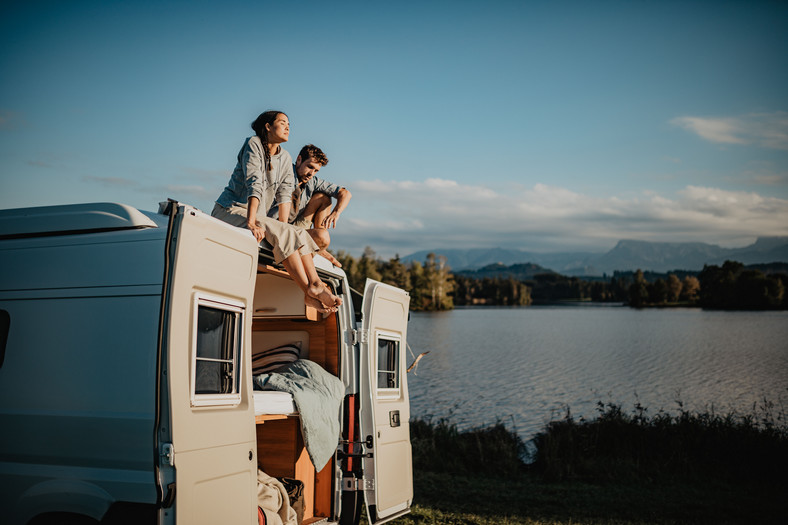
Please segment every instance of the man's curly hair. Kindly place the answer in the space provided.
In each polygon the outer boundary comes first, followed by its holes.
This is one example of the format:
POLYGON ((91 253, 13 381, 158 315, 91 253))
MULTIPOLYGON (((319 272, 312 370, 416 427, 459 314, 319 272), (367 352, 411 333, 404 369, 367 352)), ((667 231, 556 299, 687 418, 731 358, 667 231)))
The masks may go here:
POLYGON ((326 156, 321 149, 314 145, 309 144, 304 146, 300 151, 298 156, 300 156, 303 162, 307 161, 311 157, 315 161, 319 163, 323 166, 328 165, 328 160, 326 156))

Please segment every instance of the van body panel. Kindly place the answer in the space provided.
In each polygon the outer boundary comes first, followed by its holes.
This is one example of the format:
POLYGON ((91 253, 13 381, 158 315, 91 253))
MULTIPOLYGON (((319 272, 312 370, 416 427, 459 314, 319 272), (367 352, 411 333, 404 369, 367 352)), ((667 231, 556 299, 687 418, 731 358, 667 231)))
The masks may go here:
POLYGON ((409 295, 403 290, 367 279, 363 300, 362 337, 360 363, 361 370, 360 415, 362 437, 373 436, 372 457, 364 458, 364 479, 367 513, 372 523, 380 523, 409 510, 413 496, 412 455, 409 431, 410 414, 405 365, 409 295))
POLYGON ((257 243, 249 232, 230 226, 188 206, 178 208, 172 233, 174 254, 171 281, 168 293, 166 341, 163 358, 166 362, 168 402, 171 412, 170 429, 175 485, 175 522, 179 525, 213 524, 218 522, 253 523, 256 518, 256 505, 250 495, 256 495, 256 442, 253 405, 251 401, 251 361, 247 349, 251 343, 252 302, 257 266, 257 243), (200 307, 235 315, 240 340, 234 342, 236 363, 229 370, 237 382, 231 389, 234 393, 216 396, 216 402, 209 400, 201 406, 203 395, 195 394, 199 373, 196 369, 200 307), (216 521, 217 511, 223 519, 216 521))
POLYGON ((98 519, 113 501, 156 502, 152 457, 155 403, 155 355, 162 268, 161 233, 150 228, 140 240, 140 230, 75 235, 55 238, 19 238, 0 242, 0 309, 8 312, 10 324, 4 359, 0 371, 0 501, 7 523, 24 523, 39 513, 50 511, 83 513, 98 519))
POLYGON ((158 227, 155 222, 146 215, 135 208, 117 203, 92 203, 0 210, 0 236, 21 237, 35 235, 41 236, 90 231, 102 231, 158 227))
POLYGON ((92 289, 102 293, 100 289, 119 286, 123 288, 150 285, 156 285, 161 293, 163 256, 162 243, 164 231, 148 230, 144 232, 131 231, 76 235, 65 237, 3 240, 0 250, 0 289, 3 293, 14 290, 25 290, 92 289))

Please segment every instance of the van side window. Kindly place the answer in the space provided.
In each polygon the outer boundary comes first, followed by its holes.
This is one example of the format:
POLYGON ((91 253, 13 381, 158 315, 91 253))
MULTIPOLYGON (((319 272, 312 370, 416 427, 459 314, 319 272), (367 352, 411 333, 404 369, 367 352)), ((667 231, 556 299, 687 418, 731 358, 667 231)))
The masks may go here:
POLYGON ((206 298, 198 298, 196 302, 196 333, 194 339, 192 377, 192 404, 196 406, 217 405, 233 405, 240 403, 240 371, 243 325, 243 308, 238 305, 220 303, 206 298))
POLYGON ((400 386, 400 362, 401 356, 399 339, 395 336, 391 336, 382 334, 378 334, 377 345, 377 389, 378 397, 398 397, 400 386))
POLYGON ((10 317, 9 313, 5 310, 0 309, 0 368, 3 364, 6 351, 6 347, 10 328, 10 317))

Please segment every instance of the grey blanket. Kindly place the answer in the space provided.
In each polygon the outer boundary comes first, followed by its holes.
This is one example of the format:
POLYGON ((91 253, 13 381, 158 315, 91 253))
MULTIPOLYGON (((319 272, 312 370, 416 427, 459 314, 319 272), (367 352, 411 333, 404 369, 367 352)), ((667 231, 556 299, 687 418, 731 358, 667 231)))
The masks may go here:
POLYGON ((340 437, 340 407, 344 396, 345 388, 341 380, 323 369, 319 364, 302 358, 269 374, 260 374, 254 378, 256 385, 263 390, 274 390, 287 392, 293 395, 294 402, 299 413, 302 434, 309 457, 317 471, 321 470, 335 453, 340 437))

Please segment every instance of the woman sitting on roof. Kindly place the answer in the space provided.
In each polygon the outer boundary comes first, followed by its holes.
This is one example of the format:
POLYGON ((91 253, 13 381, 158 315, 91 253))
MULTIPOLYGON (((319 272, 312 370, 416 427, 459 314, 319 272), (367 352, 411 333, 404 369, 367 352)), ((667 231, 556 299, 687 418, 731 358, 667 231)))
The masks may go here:
POLYGON ((294 176, 291 155, 280 146, 289 139, 289 118, 281 111, 267 111, 258 116, 251 126, 256 135, 246 139, 238 155, 237 163, 227 186, 217 200, 211 215, 235 226, 248 228, 260 243, 264 238, 272 245, 275 262, 282 263, 289 274, 305 293, 305 303, 321 312, 335 311, 342 303, 341 299, 333 294, 317 275, 312 258, 320 249, 305 230, 287 223, 290 207, 294 176), (279 205, 279 220, 265 216, 275 200, 279 205))

